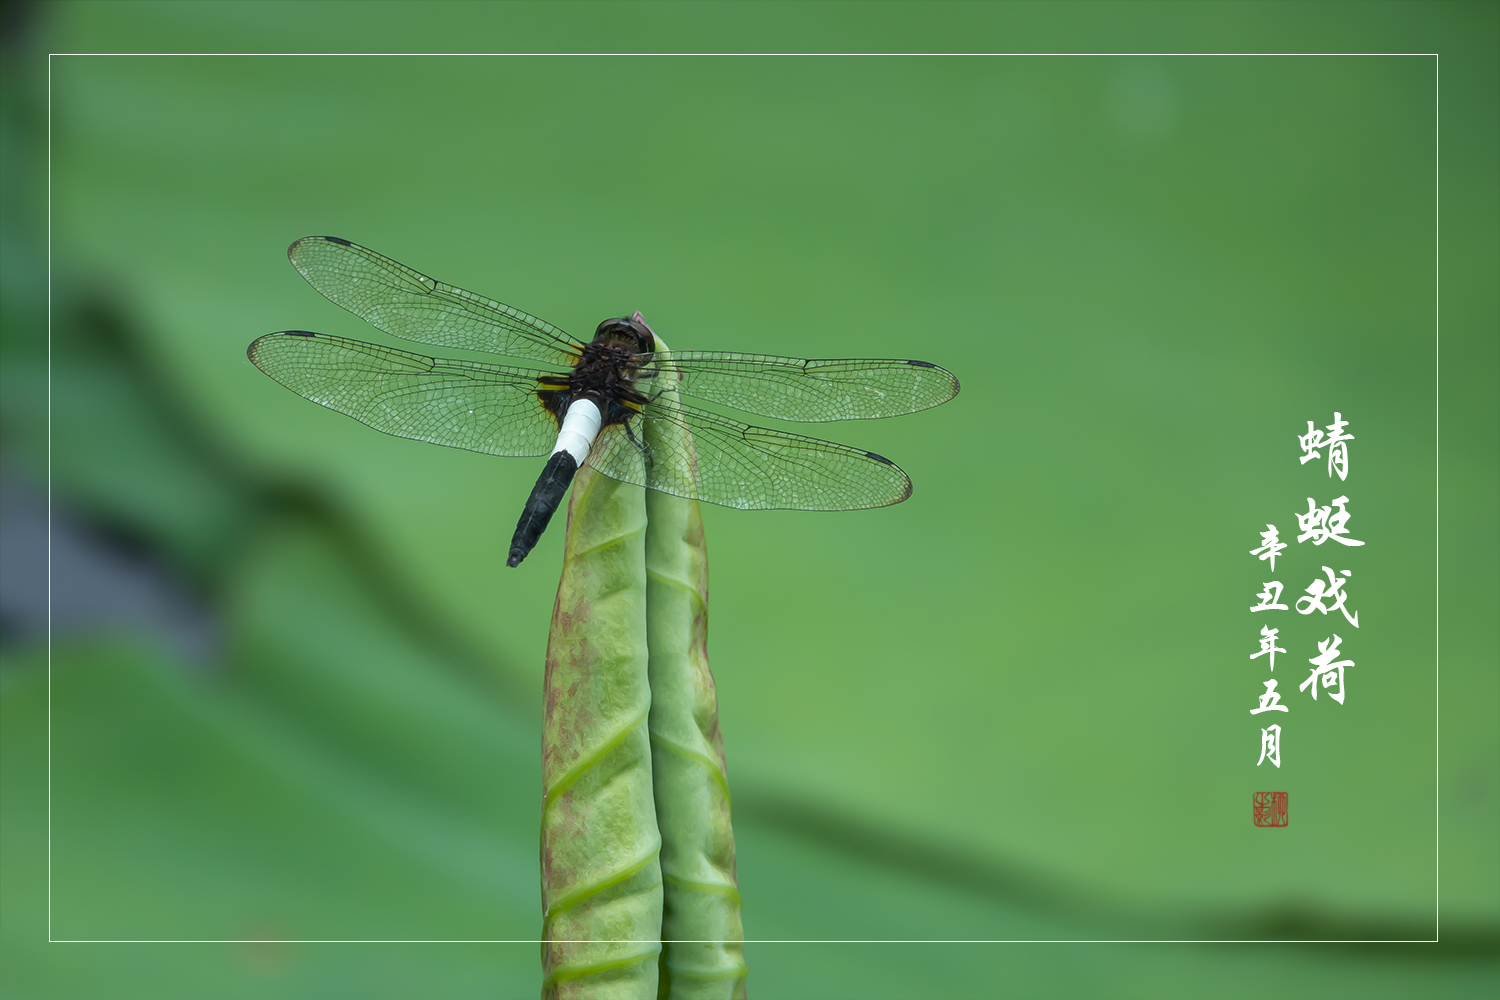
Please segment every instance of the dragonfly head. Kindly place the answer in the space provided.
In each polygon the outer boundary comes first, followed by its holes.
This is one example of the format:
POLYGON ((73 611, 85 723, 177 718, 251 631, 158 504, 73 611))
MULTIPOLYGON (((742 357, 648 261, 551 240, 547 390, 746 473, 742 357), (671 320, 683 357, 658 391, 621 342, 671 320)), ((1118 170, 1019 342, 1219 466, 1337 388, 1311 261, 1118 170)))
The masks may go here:
POLYGON ((636 311, 630 318, 614 318, 603 321, 596 330, 595 342, 619 342, 624 344, 635 353, 649 353, 655 350, 655 335, 640 313, 636 311))

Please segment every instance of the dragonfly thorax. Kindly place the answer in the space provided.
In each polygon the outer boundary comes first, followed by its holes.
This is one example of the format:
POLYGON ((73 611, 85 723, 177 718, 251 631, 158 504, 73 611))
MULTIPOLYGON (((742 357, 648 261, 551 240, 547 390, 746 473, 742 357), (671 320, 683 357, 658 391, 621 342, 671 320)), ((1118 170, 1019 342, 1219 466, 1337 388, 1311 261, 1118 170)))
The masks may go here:
POLYGON ((606 426, 627 421, 649 401, 633 387, 643 362, 638 341, 633 335, 622 341, 614 331, 604 331, 594 341, 583 346, 571 372, 565 376, 544 376, 539 382, 538 397, 560 423, 574 400, 585 398, 593 400, 603 414, 606 426))

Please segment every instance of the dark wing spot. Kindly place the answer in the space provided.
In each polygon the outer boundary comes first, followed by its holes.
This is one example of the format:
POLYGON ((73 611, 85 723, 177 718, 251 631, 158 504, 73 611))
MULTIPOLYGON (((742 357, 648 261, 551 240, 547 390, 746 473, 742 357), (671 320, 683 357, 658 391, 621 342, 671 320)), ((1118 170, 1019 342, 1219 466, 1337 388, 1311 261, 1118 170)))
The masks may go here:
POLYGON ((923 361, 915 360, 909 360, 905 363, 915 366, 931 368, 937 367, 935 364, 923 361))
POLYGON ((876 453, 867 452, 867 457, 887 465, 895 465, 892 461, 876 453))
POLYGON ((321 238, 333 243, 345 246, 352 246, 353 244, 349 241, 336 237, 330 236, 323 237, 321 238))
POLYGON ((284 335, 307 337, 314 337, 318 335, 313 332, 296 330, 283 331, 284 335))

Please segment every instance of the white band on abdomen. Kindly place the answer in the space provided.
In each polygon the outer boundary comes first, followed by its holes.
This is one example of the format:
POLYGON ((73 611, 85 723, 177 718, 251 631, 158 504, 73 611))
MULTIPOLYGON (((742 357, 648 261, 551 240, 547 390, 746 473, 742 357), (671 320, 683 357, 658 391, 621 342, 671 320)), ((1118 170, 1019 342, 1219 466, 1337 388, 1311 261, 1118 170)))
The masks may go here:
POLYGON ((572 402, 564 417, 552 455, 565 450, 571 454, 578 466, 582 467, 602 424, 602 413, 591 399, 583 398, 572 402))

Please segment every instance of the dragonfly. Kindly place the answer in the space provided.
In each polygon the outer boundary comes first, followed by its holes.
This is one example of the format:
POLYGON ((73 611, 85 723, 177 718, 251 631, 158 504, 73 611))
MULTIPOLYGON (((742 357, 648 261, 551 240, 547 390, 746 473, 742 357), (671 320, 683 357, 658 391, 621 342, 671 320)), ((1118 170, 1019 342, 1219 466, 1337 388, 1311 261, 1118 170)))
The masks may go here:
POLYGON ((671 350, 639 313, 602 321, 588 342, 508 305, 439 281, 345 239, 316 235, 295 241, 287 251, 291 262, 316 291, 386 334, 406 341, 521 360, 525 366, 426 356, 381 345, 301 330, 270 333, 248 345, 248 358, 257 368, 293 392, 387 434, 497 456, 548 457, 518 521, 506 565, 517 567, 537 543, 581 466, 614 479, 697 501, 741 509, 851 510, 891 506, 911 496, 912 481, 893 461, 871 451, 740 421, 718 407, 796 423, 880 418, 919 412, 955 398, 961 386, 952 373, 927 361, 891 359, 802 359, 743 353, 671 350))

